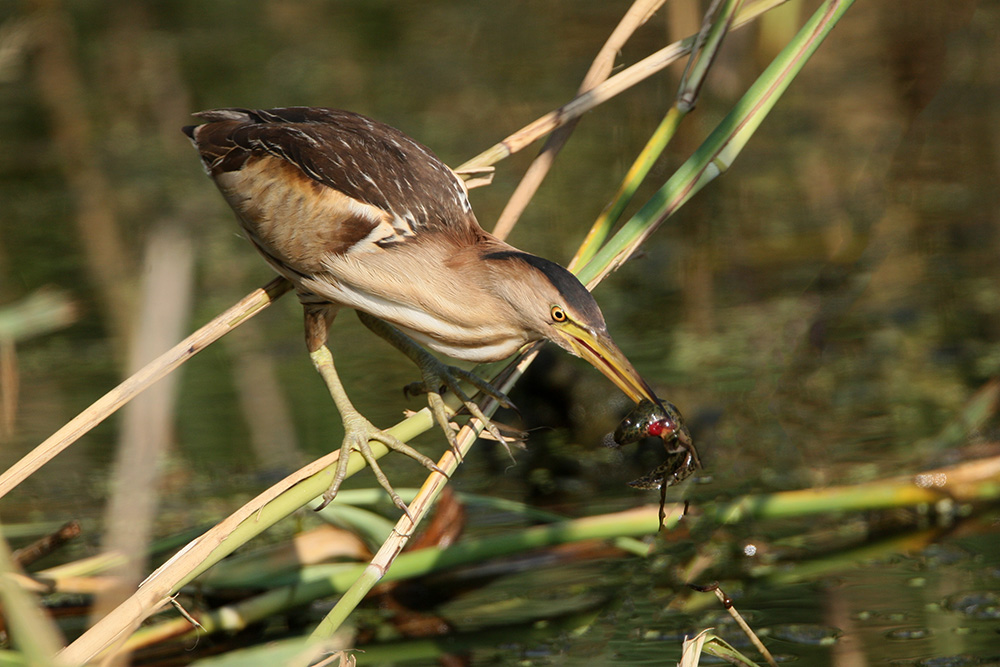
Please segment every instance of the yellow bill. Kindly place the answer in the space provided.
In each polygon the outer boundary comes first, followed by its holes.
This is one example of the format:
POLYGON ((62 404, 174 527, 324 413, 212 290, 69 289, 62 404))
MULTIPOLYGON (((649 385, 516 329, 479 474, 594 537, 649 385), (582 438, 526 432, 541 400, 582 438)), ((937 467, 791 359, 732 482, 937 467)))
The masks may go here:
POLYGON ((655 404, 660 404, 659 400, 645 381, 638 373, 613 340, 606 330, 594 331, 569 320, 555 325, 557 330, 575 353, 590 363, 606 376, 630 398, 637 403, 645 399, 655 404))

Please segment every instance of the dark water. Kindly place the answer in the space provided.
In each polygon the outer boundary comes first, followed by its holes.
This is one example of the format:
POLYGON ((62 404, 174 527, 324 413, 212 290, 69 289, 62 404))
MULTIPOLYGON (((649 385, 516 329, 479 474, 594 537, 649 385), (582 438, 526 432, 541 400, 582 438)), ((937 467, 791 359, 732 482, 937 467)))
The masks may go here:
MULTIPOLYGON (((750 493, 855 483, 996 454, 996 419, 941 435, 1000 368, 1000 228, 997 223, 999 70, 997 2, 920 3, 857 3, 824 44, 732 168, 667 223, 637 257, 595 291, 613 334, 643 375, 686 414, 706 466, 706 480, 689 491, 695 503, 750 493)), ((609 2, 489 3, 244 2, 67 3, 56 64, 28 46, 0 63, 0 304, 14 303, 44 286, 62 290, 79 306, 74 325, 16 344, 20 388, 15 419, 0 430, 0 467, 6 467, 121 379, 147 238, 158 228, 182 230, 195 248, 191 329, 271 277, 267 268, 236 234, 236 226, 178 128, 205 107, 307 104, 353 109, 400 127, 455 166, 571 97, 594 54, 626 6, 609 2), (110 220, 120 248, 88 263, 96 217, 110 220), (99 279, 101 266, 123 292, 116 297, 99 279), (83 235, 74 220, 89 215, 83 235)), ((728 625, 713 602, 685 592, 683 570, 700 549, 726 552, 704 579, 717 577, 777 653, 805 664, 991 664, 999 660, 997 519, 987 506, 950 516, 940 534, 895 544, 888 541, 938 518, 830 516, 819 521, 741 525, 663 544, 654 558, 580 573, 597 590, 506 622, 530 623, 507 639, 488 636, 473 652, 484 662, 673 664, 684 633, 728 625), (748 543, 767 545, 772 557, 740 555, 748 543), (816 538, 816 531, 849 533, 841 540, 816 538), (849 559, 867 544, 875 554, 849 559), (547 617, 551 632, 529 624, 547 617)), ((218 518, 268 485, 267 471, 281 471, 338 444, 339 421, 302 348, 299 306, 288 297, 245 327, 235 341, 212 347, 183 368, 164 471, 157 535, 218 518), (261 388, 258 363, 277 381, 263 408, 247 407, 247 386, 261 388)), ((481 444, 453 481, 458 489, 537 503, 578 517, 656 501, 624 485, 658 463, 655 449, 634 448, 619 456, 598 446, 628 407, 602 375, 551 350, 514 393, 533 437, 514 468, 490 444, 481 444)), ((510 241, 565 264, 672 99, 679 70, 670 70, 586 116, 510 241)), ((85 554, 96 550, 121 421, 113 417, 4 499, 4 521, 83 519, 92 530, 85 554)), ((416 378, 412 369, 345 312, 334 325, 331 344, 352 398, 376 424, 388 424, 419 402, 405 400, 397 389, 416 378)), ((753 27, 731 36, 697 109, 636 199, 643 202, 723 116, 774 53, 753 27)), ((534 150, 499 164, 494 184, 471 194, 479 219, 489 229, 534 150)), ((628 64, 665 44, 670 23, 658 14, 625 49, 619 60, 628 64)), ((420 483, 420 469, 390 456, 385 470, 402 486, 420 483)), ((27 7, 0 7, 1 26, 30 31, 27 7)), ((545 596, 560 599, 573 585, 541 586, 545 596)), ((420 446, 439 453, 442 438, 429 433, 420 446)), ((510 590, 531 589, 515 578, 510 590)))

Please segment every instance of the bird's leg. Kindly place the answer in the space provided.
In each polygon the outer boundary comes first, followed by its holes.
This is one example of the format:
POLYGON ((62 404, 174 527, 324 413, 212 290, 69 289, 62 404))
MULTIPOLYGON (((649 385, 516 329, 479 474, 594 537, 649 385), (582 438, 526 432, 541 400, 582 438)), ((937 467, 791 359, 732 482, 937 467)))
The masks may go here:
POLYGON ((455 433, 449 422, 448 412, 441 395, 445 389, 451 390, 460 400, 471 415, 482 423, 494 438, 506 447, 508 438, 504 437, 494 423, 486 417, 479 407, 459 386, 460 379, 469 382, 481 392, 494 398, 504 407, 515 408, 505 394, 474 374, 463 369, 443 363, 409 337, 387 323, 361 311, 357 311, 358 316, 367 327, 386 340, 416 363, 422 374, 422 390, 428 394, 428 402, 435 420, 444 432, 453 451, 460 457, 455 433))
POLYGON ((347 395, 336 371, 331 353, 327 345, 328 330, 337 308, 326 305, 304 304, 306 341, 312 362, 326 384, 341 416, 345 433, 333 482, 323 496, 323 501, 317 510, 321 509, 332 501, 347 475, 348 460, 352 451, 358 451, 372 470, 379 483, 391 497, 395 505, 409 516, 408 508, 392 487, 377 461, 368 443, 372 440, 380 442, 390 449, 400 452, 418 461, 431 471, 445 474, 432 460, 392 435, 376 427, 357 411, 347 395))

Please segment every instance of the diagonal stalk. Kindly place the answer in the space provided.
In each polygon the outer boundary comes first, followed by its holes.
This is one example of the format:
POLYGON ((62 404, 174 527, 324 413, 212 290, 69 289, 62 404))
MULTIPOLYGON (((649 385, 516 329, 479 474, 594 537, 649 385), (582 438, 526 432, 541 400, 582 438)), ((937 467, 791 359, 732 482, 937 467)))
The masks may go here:
MULTIPOLYGON (((447 450, 438 465, 447 475, 430 475, 414 499, 409 505, 411 517, 405 515, 400 518, 389 538, 385 541, 369 564, 312 633, 311 638, 318 640, 332 637, 353 610, 383 577, 405 546, 420 520, 426 515, 458 466, 468 453, 483 427, 481 423, 469 422, 458 435, 458 452, 447 450)), ((493 379, 494 385, 506 394, 535 358, 540 345, 532 345, 528 351, 520 356, 516 364, 493 379)), ((495 398, 488 396, 480 407, 487 416, 492 416, 499 404, 495 398)))
POLYGON ((141 392, 167 375, 206 347, 258 313, 292 288, 286 279, 279 277, 250 294, 125 380, 63 426, 47 439, 0 475, 0 499, 25 479, 141 392))
POLYGON ((681 81, 675 104, 668 112, 626 174, 612 200, 597 219, 567 268, 573 271, 590 260, 607 238, 611 230, 663 151, 675 135, 682 120, 694 107, 700 90, 711 64, 715 59, 723 37, 728 31, 743 0, 729 0, 714 22, 709 20, 717 8, 715 2, 707 14, 681 81))
MULTIPOLYGON (((522 150, 536 141, 664 69, 675 61, 689 53, 697 36, 691 36, 667 46, 613 76, 585 93, 579 95, 559 108, 544 115, 456 168, 459 172, 469 170, 475 171, 494 164, 522 150)), ((784 3, 788 0, 758 0, 743 9, 736 17, 733 28, 743 27, 766 12, 784 3)))
POLYGON ((590 289, 597 285, 603 278, 623 264, 660 225, 705 185, 728 169, 797 74, 850 6, 854 0, 826 0, 767 68, 733 109, 698 149, 654 195, 593 258, 577 275, 590 289))
MULTIPOLYGON (((578 121, 578 117, 569 120, 549 135, 542 149, 523 176, 501 213, 493 229, 493 235, 505 240, 547 175, 556 157, 570 137, 578 121)), ((578 90, 578 96, 588 92, 607 79, 613 69, 615 57, 634 32, 641 26, 658 10, 665 0, 635 0, 595 58, 578 90)))
POLYGON ((611 200, 594 223, 567 267, 571 272, 575 272, 592 258, 606 241, 613 227, 631 201, 635 193, 675 134, 683 117, 675 105, 667 113, 629 169, 611 200))

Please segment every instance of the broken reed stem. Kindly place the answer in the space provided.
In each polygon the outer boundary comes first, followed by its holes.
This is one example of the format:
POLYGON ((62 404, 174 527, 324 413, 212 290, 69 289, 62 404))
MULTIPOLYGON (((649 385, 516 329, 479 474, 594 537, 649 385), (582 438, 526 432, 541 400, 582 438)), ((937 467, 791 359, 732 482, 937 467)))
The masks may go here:
POLYGON ((714 591, 716 596, 730 615, 771 667, 778 667, 775 660, 770 652, 738 611, 730 598, 724 594, 721 588, 715 586, 714 591))
POLYGON ((62 525, 58 530, 43 537, 22 548, 15 550, 11 555, 11 559, 17 567, 24 568, 52 553, 60 548, 69 541, 78 537, 82 531, 79 521, 74 519, 62 525))

